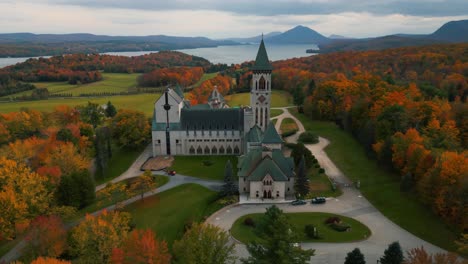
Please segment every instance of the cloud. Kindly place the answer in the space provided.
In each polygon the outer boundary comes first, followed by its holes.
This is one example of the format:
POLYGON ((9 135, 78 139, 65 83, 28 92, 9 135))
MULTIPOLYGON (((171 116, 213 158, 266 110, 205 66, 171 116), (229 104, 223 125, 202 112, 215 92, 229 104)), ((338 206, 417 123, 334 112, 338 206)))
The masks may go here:
POLYGON ((367 12, 382 15, 398 13, 405 15, 430 16, 454 16, 465 15, 468 8, 468 2, 465 0, 254 0, 195 0, 173 0, 169 1, 157 0, 48 0, 47 3, 52 3, 64 5, 73 5, 94 8, 115 8, 149 10, 212 10, 229 12, 241 15, 257 15, 261 16, 288 15, 294 14, 299 15, 343 13, 348 12, 367 12))
MULTIPOLYGON (((300 24, 312 28, 325 35, 338 34, 353 37, 368 37, 399 33, 431 33, 443 24, 452 20, 468 19, 468 15, 458 16, 439 16, 435 17, 425 16, 407 15, 399 13, 381 14, 365 11, 351 11, 320 14, 280 14, 273 16, 258 15, 253 12, 239 13, 228 11, 209 9, 197 9, 193 10, 168 8, 157 10, 150 8, 146 10, 132 8, 104 7, 96 8, 85 6, 54 4, 47 3, 42 0, 32 3, 24 0, 10 1, 0 1, 0 9, 2 13, 0 20, 2 32, 64 33, 84 32, 96 34, 115 35, 151 35, 160 34, 180 36, 205 36, 213 38, 238 37, 256 36, 262 32, 284 31, 300 24)), ((324 2, 321 0, 295 0, 306 4, 324 2)), ((212 3, 212 0, 196 2, 202 4, 212 3)), ((381 0, 383 4, 391 0, 381 0)), ((186 1, 187 5, 191 5, 192 1, 186 1)), ((271 0, 278 3, 286 1, 271 0)), ((333 4, 342 0, 333 0, 333 4)), ((95 2, 105 2, 108 0, 101 0, 95 2)), ((181 0, 175 0, 181 4, 181 0)), ((120 3, 126 2, 115 0, 120 3)))

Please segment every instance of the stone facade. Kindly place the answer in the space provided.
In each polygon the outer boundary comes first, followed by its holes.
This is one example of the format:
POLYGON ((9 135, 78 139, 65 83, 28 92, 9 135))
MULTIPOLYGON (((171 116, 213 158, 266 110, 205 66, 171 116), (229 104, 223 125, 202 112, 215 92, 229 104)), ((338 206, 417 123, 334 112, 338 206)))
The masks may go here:
POLYGON ((269 61, 264 44, 262 39, 252 72, 253 70, 250 98, 250 107, 238 108, 230 108, 215 86, 206 104, 192 106, 184 97, 181 87, 168 88, 165 92, 155 103, 152 124, 152 140, 153 156, 164 155, 239 155, 238 169, 239 189, 240 194, 248 194, 249 198, 281 199, 294 194, 294 162, 282 154, 283 141, 270 121, 270 108, 272 84, 271 79, 272 67, 269 61))

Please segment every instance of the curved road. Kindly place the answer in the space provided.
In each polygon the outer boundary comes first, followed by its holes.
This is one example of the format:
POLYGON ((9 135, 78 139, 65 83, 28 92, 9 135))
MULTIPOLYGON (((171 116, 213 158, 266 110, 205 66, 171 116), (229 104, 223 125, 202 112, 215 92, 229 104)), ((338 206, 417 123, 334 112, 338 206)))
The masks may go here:
MULTIPOLYGON (((375 263, 383 254, 388 245, 395 241, 399 241, 404 251, 416 247, 424 246, 429 253, 445 252, 444 250, 425 241, 413 235, 392 222, 382 214, 365 198, 361 194, 358 190, 348 187, 343 188, 343 195, 337 198, 328 198, 326 204, 320 205, 312 205, 292 206, 288 204, 276 204, 279 208, 286 212, 327 212, 339 214, 354 218, 368 226, 373 234, 368 238, 358 242, 348 243, 302 243, 302 247, 307 249, 311 248, 316 250, 315 255, 311 259, 311 263, 343 263, 348 252, 352 251, 354 248, 359 247, 365 256, 367 263, 375 263)), ((244 215, 252 213, 262 213, 271 205, 262 204, 257 205, 239 205, 222 209, 206 221, 217 226, 229 231, 235 220, 244 215)), ((347 177, 341 172, 329 158, 324 150, 329 143, 327 139, 319 137, 319 144, 305 145, 315 156, 328 175, 336 181, 344 184, 351 183, 347 177)), ((276 128, 279 129, 281 122, 284 118, 291 118, 296 121, 299 128, 299 133, 286 139, 287 142, 296 142, 299 134, 305 130, 302 123, 298 120, 289 112, 287 108, 282 108, 284 113, 272 119, 277 118, 276 128)), ((248 255, 245 245, 235 242, 237 253, 240 257, 247 257, 248 255)))

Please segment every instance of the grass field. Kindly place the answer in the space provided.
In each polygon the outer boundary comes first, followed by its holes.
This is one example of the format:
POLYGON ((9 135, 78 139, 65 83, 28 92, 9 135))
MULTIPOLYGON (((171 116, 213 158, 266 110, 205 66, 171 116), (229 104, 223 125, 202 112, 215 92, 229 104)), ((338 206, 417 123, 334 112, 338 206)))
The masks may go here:
POLYGON ((193 87, 197 87, 198 86, 203 82, 209 79, 211 79, 217 76, 219 74, 216 72, 214 73, 205 73, 200 80, 193 85, 193 87))
POLYGON ((230 160, 233 168, 233 175, 236 176, 237 174, 237 156, 176 156, 173 164, 171 168, 177 172, 184 175, 191 176, 204 179, 215 180, 224 180, 224 171, 227 160, 230 160), (209 161, 210 165, 204 161, 209 161))
POLYGON ((149 228, 155 231, 158 239, 163 239, 167 241, 170 248, 175 239, 180 239, 183 234, 184 225, 192 221, 198 221, 202 220, 204 216, 210 214, 209 210, 210 206, 217 196, 217 193, 196 184, 185 184, 134 203, 126 207, 126 210, 132 214, 133 221, 136 225, 136 228, 143 229, 149 228))
POLYGON ((337 197, 341 195, 342 195, 342 193, 341 189, 337 188, 337 190, 333 191, 332 187, 327 175, 324 173, 319 173, 317 168, 314 167, 309 170, 308 174, 310 190, 308 197, 315 197, 319 196, 328 197, 337 197))
POLYGON ((104 104, 110 101, 116 106, 117 110, 121 108, 124 109, 129 109, 138 110, 144 112, 148 117, 152 116, 155 101, 159 98, 160 94, 135 94, 137 95, 116 96, 87 98, 87 97, 61 99, 54 99, 35 101, 14 102, 0 103, 0 113, 5 113, 18 111, 22 108, 27 108, 42 111, 53 111, 56 106, 63 105, 75 106, 87 104, 87 102, 91 102, 100 104, 104 104))
POLYGON ((277 109, 271 109, 270 112, 270 117, 274 117, 282 114, 283 112, 283 110, 277 109))
MULTIPOLYGON (((273 90, 272 92, 271 101, 271 107, 282 107, 292 105, 292 98, 290 94, 284 91, 277 90, 273 90)), ((237 106, 246 105, 250 105, 250 93, 240 93, 236 94, 225 96, 225 99, 229 106, 233 107, 237 106)))
POLYGON ((298 127, 295 121, 291 118, 284 118, 280 126, 281 134, 287 134, 298 130, 298 127))
MULTIPOLYGON (((335 242, 349 242, 362 240, 370 236, 371 232, 367 226, 354 219, 339 215, 327 213, 317 213, 286 213, 289 221, 298 235, 300 242, 326 242, 330 243, 335 242), (339 232, 332 229, 324 223, 327 218, 337 216, 345 223, 351 226, 351 230, 347 232, 339 232), (317 229, 320 238, 318 239, 308 238, 304 232, 304 227, 309 224, 314 225, 317 229)), ((249 217, 253 219, 254 223, 258 223, 258 221, 263 214, 259 213, 255 214, 246 215, 236 220, 231 229, 232 236, 243 243, 247 243, 261 240, 255 235, 253 227, 247 226, 243 223, 246 218, 249 217)), ((310 204, 302 206, 311 206, 310 204)))
POLYGON ((421 204, 413 194, 400 192, 400 184, 397 176, 387 172, 383 169, 378 167, 377 163, 367 157, 363 148, 351 135, 341 130, 333 122, 328 122, 312 121, 302 114, 298 114, 296 110, 290 110, 304 125, 306 130, 309 130, 330 140, 331 144, 326 149, 327 154, 347 177, 354 181, 360 180, 361 184, 361 190, 368 200, 388 218, 406 230, 423 239, 445 249, 452 251, 456 249, 454 242, 457 234, 452 231, 435 215, 431 212, 430 208, 421 204))
POLYGON ((117 177, 126 171, 130 166, 142 152, 146 146, 138 149, 133 150, 121 149, 113 146, 112 151, 112 156, 108 164, 108 168, 105 173, 104 177, 96 177, 95 181, 97 185, 104 183, 113 179, 117 177))

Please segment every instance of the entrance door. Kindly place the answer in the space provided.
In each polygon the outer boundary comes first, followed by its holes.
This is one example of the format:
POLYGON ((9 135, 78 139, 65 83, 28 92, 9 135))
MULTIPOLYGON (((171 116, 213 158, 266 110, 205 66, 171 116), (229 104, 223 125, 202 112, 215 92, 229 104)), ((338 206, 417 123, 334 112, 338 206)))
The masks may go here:
POLYGON ((272 198, 272 194, 270 189, 268 192, 268 198, 272 198))

